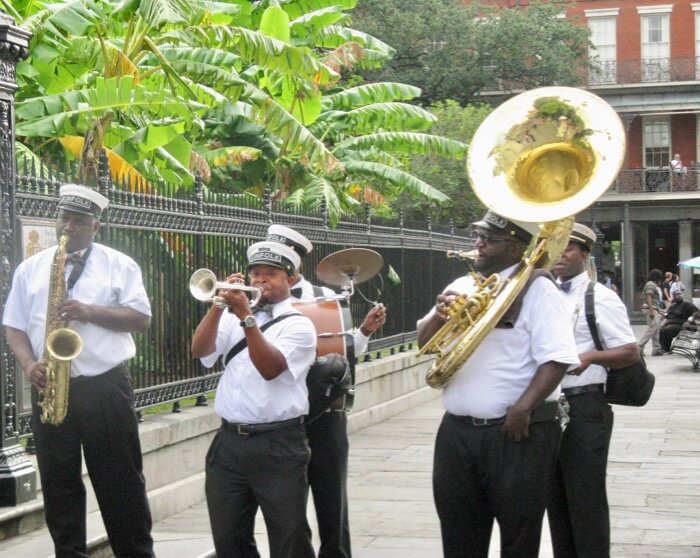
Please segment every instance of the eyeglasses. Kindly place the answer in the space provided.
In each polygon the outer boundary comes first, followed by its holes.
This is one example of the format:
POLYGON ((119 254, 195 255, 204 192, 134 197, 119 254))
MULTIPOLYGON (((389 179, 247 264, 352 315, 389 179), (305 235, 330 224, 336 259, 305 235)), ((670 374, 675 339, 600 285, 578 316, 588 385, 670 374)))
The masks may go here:
POLYGON ((484 244, 497 244, 503 242, 513 242, 517 240, 517 239, 510 237, 497 237, 483 233, 479 232, 475 234, 475 240, 484 244))

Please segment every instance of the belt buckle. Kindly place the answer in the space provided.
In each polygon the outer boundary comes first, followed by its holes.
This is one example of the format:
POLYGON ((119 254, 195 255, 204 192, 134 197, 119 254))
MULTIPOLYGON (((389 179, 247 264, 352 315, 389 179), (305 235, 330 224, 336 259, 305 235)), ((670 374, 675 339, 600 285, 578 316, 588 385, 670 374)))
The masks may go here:
POLYGON ((237 424, 237 433, 242 436, 249 436, 250 432, 244 429, 246 425, 242 424, 237 424))
POLYGON ((473 426, 488 426, 489 423, 489 419, 472 417, 471 421, 473 426))

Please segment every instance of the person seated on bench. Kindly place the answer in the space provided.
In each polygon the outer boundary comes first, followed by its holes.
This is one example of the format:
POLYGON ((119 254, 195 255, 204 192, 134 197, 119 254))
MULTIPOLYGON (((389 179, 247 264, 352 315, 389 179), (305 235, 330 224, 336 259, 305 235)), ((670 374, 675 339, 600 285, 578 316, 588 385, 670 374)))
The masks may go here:
POLYGON ((682 328, 684 330, 696 332, 700 329, 700 310, 691 316, 683 323, 682 328))
POLYGON ((693 304, 684 300, 681 291, 674 292, 672 301, 666 312, 666 316, 661 325, 659 336, 659 340, 662 352, 666 353, 670 353, 672 340, 678 335, 687 319, 700 310, 693 304))

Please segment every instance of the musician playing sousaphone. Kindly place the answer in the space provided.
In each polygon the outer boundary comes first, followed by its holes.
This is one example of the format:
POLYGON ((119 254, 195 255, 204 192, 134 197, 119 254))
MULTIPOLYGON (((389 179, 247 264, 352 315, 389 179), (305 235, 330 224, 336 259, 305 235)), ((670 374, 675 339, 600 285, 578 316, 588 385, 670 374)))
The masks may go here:
MULTIPOLYGON (((446 410, 436 438, 433 478, 434 497, 441 524, 444 556, 448 558, 468 556, 487 557, 493 519, 498 520, 501 536, 501 554, 508 557, 537 557, 549 474, 552 468, 561 433, 557 415, 558 386, 567 368, 579 363, 568 315, 551 278, 543 276, 533 280, 522 298, 518 314, 507 317, 489 333, 444 389, 443 402, 446 410)), ((495 273, 504 278, 512 275, 532 237, 533 224, 513 222, 489 211, 481 221, 474 223, 477 254, 473 266, 483 277, 495 273)), ((471 294, 474 289, 474 280, 469 274, 456 280, 438 295, 435 307, 418 323, 418 345, 424 345, 448 319, 447 308, 457 294, 471 294)))
POLYGON ((612 109, 595 95, 578 89, 554 87, 529 91, 508 100, 486 118, 473 137, 468 158, 468 171, 474 191, 489 210, 474 226, 476 255, 472 262, 476 272, 457 279, 437 296, 436 304, 418 324, 418 342, 422 352, 438 354, 426 378, 430 386, 443 388, 444 416, 436 438, 433 477, 434 497, 440 521, 445 558, 487 558, 494 519, 499 525, 503 558, 537 558, 548 487, 561 434, 558 412, 559 383, 568 369, 580 365, 569 314, 547 269, 556 262, 567 245, 575 213, 585 208, 606 190, 618 172, 624 148, 624 129, 612 109))
MULTIPOLYGON (((210 520, 217 556, 241 558, 256 554, 251 538, 257 507, 261 506, 267 526, 271 558, 314 558, 310 532, 306 519, 307 483, 306 472, 310 454, 304 430, 303 419, 309 408, 306 375, 316 356, 316 330, 309 319, 293 309, 290 289, 300 262, 299 256, 289 247, 274 242, 257 242, 247 250, 250 285, 261 290, 259 306, 252 310, 246 291, 235 289, 221 289, 219 295, 230 311, 220 305, 213 305, 197 327, 192 340, 192 354, 206 366, 213 366, 220 356, 224 357, 225 368, 217 389, 214 409, 222 418, 222 425, 206 456, 206 495, 210 520)), ((243 273, 229 275, 229 282, 244 282, 243 273)))

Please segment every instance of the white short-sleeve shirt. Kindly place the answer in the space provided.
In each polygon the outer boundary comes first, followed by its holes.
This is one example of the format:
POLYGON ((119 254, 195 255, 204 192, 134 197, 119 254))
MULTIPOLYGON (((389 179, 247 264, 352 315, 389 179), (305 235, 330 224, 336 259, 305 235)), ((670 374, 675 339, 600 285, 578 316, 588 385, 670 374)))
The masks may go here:
MULTIPOLYGON (((637 341, 630 324, 626 308, 617 294, 600 283, 595 283, 594 297, 596 321, 601 341, 605 348, 614 348, 637 341)), ((578 354, 597 350, 589 329, 585 314, 585 293, 590 279, 585 272, 571 279, 571 286, 568 293, 561 292, 571 319, 571 326, 573 330, 577 346, 578 354)), ((566 375, 562 383, 562 388, 568 388, 606 382, 607 374, 606 369, 602 366, 593 364, 579 375, 566 375)))
MULTIPOLYGON (((483 418, 496 418, 504 416, 529 385, 540 365, 552 361, 570 365, 578 365, 579 361, 571 326, 571 320, 557 288, 548 278, 540 277, 533 281, 524 297, 520 314, 513 328, 494 328, 477 347, 465 364, 456 372, 443 392, 443 405, 450 414, 483 418)), ((472 276, 463 276, 454 281, 445 290, 470 295, 476 290, 472 276)), ((502 278, 509 277, 517 267, 512 266, 498 274, 502 278)), ((559 397, 560 391, 558 386, 545 400, 552 401, 559 397)), ((422 319, 427 319, 435 312, 434 308, 422 319)))
MULTIPOLYGON (((94 242, 82 274, 72 289, 67 292, 67 298, 90 304, 114 308, 129 307, 150 317, 151 313, 149 301, 144 287, 140 268, 131 258, 113 249, 94 242)), ((56 247, 51 247, 23 261, 15 271, 11 290, 7 300, 3 317, 3 324, 25 332, 29 338, 35 357, 39 358, 43 356, 50 273, 56 247)), ((82 337, 83 349, 79 356, 72 361, 71 376, 96 376, 135 356, 135 344, 130 333, 110 330, 96 324, 71 320, 67 325, 82 337)), ((66 278, 70 274, 73 264, 67 261, 65 270, 66 278)))
MULTIPOLYGON (((306 378, 309 368, 316 358, 316 331, 311 321, 303 315, 294 315, 273 325, 263 333, 266 339, 273 344, 285 357, 288 368, 273 380, 265 380, 252 363, 247 347, 232 358, 226 366, 217 388, 215 403, 215 410, 221 417, 230 422, 251 424, 266 423, 290 419, 308 414, 308 393, 306 385, 306 378)), ((239 319, 232 312, 226 311, 222 315, 218 327, 215 352, 199 360, 207 367, 213 367, 220 355, 224 357, 245 335, 239 319)), ((272 306, 272 315, 260 312, 255 315, 259 326, 283 314, 296 312, 291 306, 293 299, 289 298, 272 306)))

